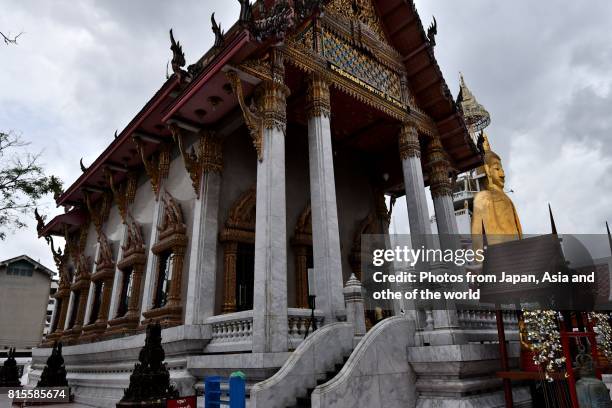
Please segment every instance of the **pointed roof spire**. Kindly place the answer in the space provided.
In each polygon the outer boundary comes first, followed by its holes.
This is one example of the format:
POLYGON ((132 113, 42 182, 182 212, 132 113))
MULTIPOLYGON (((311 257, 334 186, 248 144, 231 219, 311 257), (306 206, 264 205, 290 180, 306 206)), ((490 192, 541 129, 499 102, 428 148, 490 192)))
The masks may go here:
POLYGON ((606 222, 606 227, 608 236, 609 244, 611 253, 612 255, 612 235, 611 235, 609 226, 607 220, 606 222))
POLYGON ((550 220, 551 224, 552 234, 557 235, 557 231, 553 215, 550 203, 548 205, 550 220))
POLYGON ((460 111, 463 115, 469 131, 471 133, 475 133, 482 130, 488 126, 491 121, 489 112, 478 102, 465 83, 464 78, 462 73, 460 73, 460 88, 456 103, 460 111))
POLYGON ((487 247, 488 245, 488 240, 486 234, 486 232, 484 224, 484 220, 481 220, 482 230, 483 243, 483 247, 487 247))

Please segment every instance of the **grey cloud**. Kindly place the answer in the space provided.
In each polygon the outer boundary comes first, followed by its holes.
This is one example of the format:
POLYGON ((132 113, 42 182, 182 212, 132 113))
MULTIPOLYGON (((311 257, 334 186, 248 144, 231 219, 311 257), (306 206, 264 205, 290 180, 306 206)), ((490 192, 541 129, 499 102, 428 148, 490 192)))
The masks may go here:
MULTIPOLYGON (((545 214, 547 201, 552 201, 558 209, 560 224, 570 232, 599 232, 602 219, 612 220, 609 175, 612 84, 609 68, 612 64, 612 26, 608 21, 612 11, 612 3, 606 0, 579 2, 568 0, 548 1, 416 0, 417 8, 426 26, 435 14, 438 24, 436 55, 451 91, 458 92, 458 71, 463 71, 469 86, 491 113, 493 122, 488 130, 495 150, 502 155, 511 187, 526 230, 530 232, 546 231, 545 214), (599 160, 599 164, 590 166, 592 160, 599 160), (572 156, 571 149, 582 149, 572 156)), ((21 131, 34 150, 43 150, 43 159, 49 170, 70 183, 80 174, 78 160, 82 155, 89 164, 112 139, 113 130, 123 128, 164 80, 166 64, 170 57, 168 30, 172 26, 190 64, 211 46, 210 15, 213 11, 225 30, 237 19, 239 9, 237 1, 210 1, 192 0, 177 2, 141 0, 73 1, 22 0, 4 8, 0 24, 10 22, 12 31, 25 30, 18 47, 0 47, 4 75, 0 76, 0 127, 21 131)), ((32 227, 0 243, 0 259, 28 251, 48 265, 53 263, 44 242, 36 240, 32 227)), ((397 230, 408 231, 404 204, 395 209, 397 230)), ((48 207, 52 211, 54 206, 49 198, 48 207)))

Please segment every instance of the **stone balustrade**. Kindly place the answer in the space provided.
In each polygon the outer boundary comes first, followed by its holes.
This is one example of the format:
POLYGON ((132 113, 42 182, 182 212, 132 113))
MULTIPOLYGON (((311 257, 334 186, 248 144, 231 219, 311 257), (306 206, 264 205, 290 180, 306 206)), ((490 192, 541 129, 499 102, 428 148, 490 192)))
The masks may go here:
POLYGON ((253 321, 253 310, 244 311, 216 316, 207 319, 206 323, 211 325, 211 339, 205 350, 207 352, 252 351, 253 321))
MULTIPOLYGON (((310 322, 312 313, 311 309, 293 308, 288 308, 288 325, 289 347, 290 349, 294 349, 303 341, 307 329, 310 334, 313 328, 310 322)), ((323 311, 315 310, 315 317, 317 328, 323 327, 324 317, 323 311)))
MULTIPOLYGON (((206 324, 209 324, 211 328, 211 339, 205 349, 206 352, 229 352, 252 351, 253 329, 253 310, 225 314, 211 317, 206 320, 206 324)), ((288 331, 289 349, 295 349, 303 340, 307 331, 311 334, 312 328, 310 322, 312 313, 310 309, 288 308, 288 331)), ((324 322, 324 316, 322 311, 316 309, 315 316, 318 328, 322 327, 324 322)))
MULTIPOLYGON (((458 320, 461 330, 465 332, 468 342, 476 342, 497 341, 497 327, 495 310, 457 310, 458 320)), ((514 340, 518 339, 518 320, 515 311, 502 311, 506 338, 508 340, 514 340)))

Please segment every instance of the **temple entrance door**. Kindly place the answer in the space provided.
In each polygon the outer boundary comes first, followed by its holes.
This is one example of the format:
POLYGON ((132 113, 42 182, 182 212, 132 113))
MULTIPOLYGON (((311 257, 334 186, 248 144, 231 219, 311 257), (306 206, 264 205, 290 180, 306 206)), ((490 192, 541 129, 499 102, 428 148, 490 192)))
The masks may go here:
POLYGON ((236 259, 236 311, 251 310, 253 307, 254 275, 255 248, 254 244, 246 243, 238 243, 236 259))

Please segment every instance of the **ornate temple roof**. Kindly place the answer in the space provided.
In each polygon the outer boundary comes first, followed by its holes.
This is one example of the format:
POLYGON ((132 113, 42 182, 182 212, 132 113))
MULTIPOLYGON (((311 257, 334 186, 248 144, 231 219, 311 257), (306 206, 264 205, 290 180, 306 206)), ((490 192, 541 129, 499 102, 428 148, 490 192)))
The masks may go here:
POLYGON ((462 113, 470 133, 475 133, 481 131, 489 125, 491 121, 489 112, 479 103, 465 83, 463 74, 460 74, 460 88, 456 103, 462 113))
MULTIPOLYGON (((56 204, 71 206, 85 210, 85 196, 89 194, 92 204, 100 199, 109 186, 109 176, 117 186, 126 180, 129 171, 139 168, 173 138, 166 125, 174 119, 193 127, 212 126, 227 118, 237 108, 237 100, 230 93, 224 71, 232 67, 241 66, 265 57, 266 50, 275 45, 283 44, 304 27, 321 8, 349 10, 358 16, 343 22, 337 22, 346 32, 353 33, 352 44, 361 49, 368 49, 367 55, 375 55, 392 62, 388 65, 406 73, 405 83, 410 90, 411 100, 401 113, 428 123, 428 130, 439 135, 456 171, 466 171, 480 164, 481 158, 467 128, 469 115, 464 116, 449 90, 434 54, 437 25, 434 21, 428 29, 424 27, 412 0, 359 0, 356 6, 349 0, 319 0, 276 2, 261 0, 251 5, 246 1, 241 1, 241 11, 238 20, 224 33, 212 18, 215 41, 211 49, 187 66, 177 33, 171 34, 172 72, 158 90, 124 129, 116 134, 107 147, 59 197, 56 204), (380 47, 371 48, 371 37, 380 41, 380 47), (368 28, 372 28, 373 36, 369 33, 368 28)), ((59 235, 62 226, 79 217, 72 215, 69 220, 65 218, 50 221, 45 232, 59 235)), ((258 81, 245 75, 244 79, 245 95, 251 93, 258 81)), ((463 98, 466 102, 471 94, 468 90, 463 98)), ((346 101, 342 100, 338 106, 344 106, 346 101)), ((319 16, 325 20, 324 12, 319 16)), ((389 145, 397 146, 395 141, 389 145)))

